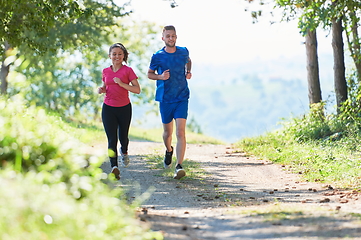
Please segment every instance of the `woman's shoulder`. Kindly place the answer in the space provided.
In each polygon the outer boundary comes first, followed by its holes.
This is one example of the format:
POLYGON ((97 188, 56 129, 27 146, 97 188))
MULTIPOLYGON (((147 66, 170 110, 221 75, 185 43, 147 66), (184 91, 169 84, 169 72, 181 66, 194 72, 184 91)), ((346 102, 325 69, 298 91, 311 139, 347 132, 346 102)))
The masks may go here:
POLYGON ((111 66, 108 67, 103 69, 103 73, 110 71, 112 71, 112 70, 111 66))
POLYGON ((123 71, 130 72, 128 71, 133 71, 132 67, 131 67, 127 65, 123 65, 122 70, 123 71))
POLYGON ((122 69, 123 68, 128 70, 133 68, 131 68, 131 67, 127 65, 123 65, 122 69))

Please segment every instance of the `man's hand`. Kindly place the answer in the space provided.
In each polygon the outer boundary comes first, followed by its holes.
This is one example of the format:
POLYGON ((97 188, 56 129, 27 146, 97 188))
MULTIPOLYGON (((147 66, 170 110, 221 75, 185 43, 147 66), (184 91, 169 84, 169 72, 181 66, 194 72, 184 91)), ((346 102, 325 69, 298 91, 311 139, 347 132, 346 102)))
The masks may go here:
POLYGON ((170 76, 170 74, 169 70, 170 69, 166 70, 160 75, 161 77, 160 81, 161 80, 168 80, 170 76))

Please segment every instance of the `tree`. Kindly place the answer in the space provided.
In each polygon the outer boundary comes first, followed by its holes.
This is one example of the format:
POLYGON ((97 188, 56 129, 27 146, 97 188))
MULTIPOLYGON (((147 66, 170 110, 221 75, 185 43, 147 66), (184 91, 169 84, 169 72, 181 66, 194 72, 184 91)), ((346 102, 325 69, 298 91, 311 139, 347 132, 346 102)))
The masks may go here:
POLYGON ((342 18, 336 19, 335 17, 332 21, 332 42, 334 61, 334 86, 336 97, 337 110, 339 114, 341 104, 347 100, 347 86, 345 72, 344 51, 343 47, 344 47, 342 34, 343 30, 342 23, 342 18))
MULTIPOLYGON (((5 62, 6 61, 0 61, 2 62, 1 67, 0 73, 1 85, 1 89, 0 94, 5 94, 7 89, 8 84, 6 79, 9 73, 10 69, 10 65, 9 61, 5 62)), ((7 57, 7 53, 9 53, 10 47, 10 45, 6 42, 5 41, 3 45, 4 51, 4 52, 1 58, 5 60, 7 57)))
MULTIPOLYGON (((26 80, 21 82, 11 78, 12 83, 8 89, 11 95, 20 94, 29 102, 33 103, 39 106, 43 106, 58 113, 72 118, 78 116, 82 118, 92 119, 99 116, 98 112, 102 101, 102 97, 96 93, 96 88, 101 85, 102 78, 101 74, 103 68, 109 66, 108 53, 108 49, 111 44, 115 42, 122 42, 127 48, 130 53, 129 59, 129 63, 134 69, 139 77, 139 81, 142 87, 142 94, 136 96, 133 102, 139 103, 149 102, 153 96, 153 86, 145 75, 151 55, 161 42, 155 40, 159 30, 152 24, 144 22, 135 22, 130 19, 124 17, 117 20, 116 25, 106 27, 101 31, 87 32, 88 26, 93 29, 99 26, 92 21, 80 23, 77 25, 59 27, 57 31, 65 33, 66 37, 68 32, 75 32, 79 35, 83 35, 88 36, 89 40, 85 39, 78 39, 74 38, 78 45, 72 45, 64 39, 62 43, 67 50, 59 49, 55 55, 51 52, 40 55, 28 54, 26 48, 18 48, 19 52, 23 52, 27 55, 18 54, 23 64, 13 69, 25 76, 26 80)), ((99 25, 102 19, 96 19, 99 25)))
POLYGON ((361 45, 360 37, 358 31, 360 19, 361 2, 357 1, 348 0, 346 1, 335 1, 337 11, 335 12, 339 14, 334 17, 342 17, 343 23, 344 23, 343 30, 345 30, 347 43, 351 58, 353 59, 358 77, 360 83, 361 81, 361 50, 360 43, 361 45))
POLYGON ((92 47, 98 45, 104 38, 93 37, 104 32, 105 27, 109 27, 116 24, 115 21, 117 17, 121 17, 128 14, 124 9, 127 4, 120 7, 111 0, 104 2, 99 2, 96 0, 83 0, 81 5, 72 0, 46 1, 38 0, 29 2, 24 0, 20 0, 16 5, 13 1, 4 0, 4 7, 0 9, 0 13, 4 15, 1 27, 0 25, 0 49, 3 53, 2 57, 1 92, 5 94, 8 86, 7 79, 10 67, 11 61, 5 61, 7 56, 5 50, 11 49, 16 47, 21 48, 20 54, 26 56, 31 59, 35 59, 40 56, 50 53, 55 56, 59 49, 80 49, 83 47, 92 47))
POLYGON ((19 0, 15 2, 10 0, 2 0, 0 11, 1 20, 0 25, 0 40, 1 44, 0 49, 2 53, 4 50, 4 45, 6 42, 13 47, 17 47, 24 44, 35 51, 43 52, 53 47, 47 39, 49 31, 54 27, 57 22, 61 22, 66 23, 75 21, 82 15, 87 15, 91 13, 91 10, 80 5, 77 1, 71 0, 49 0, 51 1, 35 0, 31 1, 25 0, 19 0))
POLYGON ((307 61, 307 70, 308 90, 308 94, 310 106, 315 103, 319 103, 322 99, 320 83, 319 78, 319 66, 318 62, 317 43, 317 38, 316 31, 314 30, 308 30, 306 35, 305 37, 305 41, 307 61))
MULTIPOLYGON (((315 103, 319 103, 322 99, 321 89, 319 75, 319 68, 317 48, 317 37, 316 30, 319 23, 316 21, 313 12, 306 11, 307 6, 313 3, 315 1, 301 0, 283 0, 267 1, 260 0, 259 2, 261 6, 266 6, 264 5, 270 4, 274 5, 274 9, 277 8, 282 9, 282 16, 280 21, 284 21, 288 22, 294 19, 299 18, 298 25, 300 32, 305 38, 306 55, 307 59, 306 60, 308 88, 308 94, 309 102, 310 106, 315 103)), ((253 22, 256 22, 258 18, 263 15, 263 11, 258 10, 256 11, 252 11, 251 15, 256 20, 253 22)), ((255 0, 245 0, 251 3, 255 0)), ((273 11, 270 15, 274 16, 273 11)), ((273 24, 275 21, 270 22, 273 24)))
POLYGON ((316 30, 319 24, 318 19, 313 11, 309 11, 309 9, 313 9, 314 5, 318 5, 317 1, 301 0, 275 0, 275 7, 281 8, 283 11, 283 15, 281 21, 289 21, 298 17, 298 25, 300 32, 305 38, 305 42, 307 62, 307 71, 308 91, 308 95, 310 106, 315 103, 318 103, 322 101, 321 89, 319 75, 319 68, 317 46, 317 37, 316 30))
MULTIPOLYGON (((316 1, 308 0, 276 0, 276 6, 277 6, 283 9, 283 19, 289 20, 291 18, 298 16, 301 33, 309 35, 310 31, 316 30, 319 27, 332 30, 332 44, 334 56, 334 81, 337 105, 337 111, 348 96, 345 69, 343 43, 343 39, 342 35, 343 29, 342 23, 344 22, 346 26, 350 25, 349 29, 351 29, 347 35, 347 39, 350 40, 350 34, 351 32, 355 41, 352 43, 349 41, 349 47, 354 59, 356 67, 361 74, 361 61, 357 61, 357 55, 360 55, 360 47, 358 39, 357 28, 358 19, 355 13, 360 9, 361 3, 351 0, 342 1, 336 0, 331 1, 327 0, 320 0, 316 1), (343 21, 344 19, 348 19, 347 21, 343 21)), ((311 103, 318 98, 316 94, 312 100, 312 94, 309 95, 311 103)), ((309 62, 308 65, 308 76, 313 75, 309 71, 309 62)), ((306 49, 307 47, 307 36, 306 39, 306 49)), ((309 89, 314 87, 309 85, 309 89)))

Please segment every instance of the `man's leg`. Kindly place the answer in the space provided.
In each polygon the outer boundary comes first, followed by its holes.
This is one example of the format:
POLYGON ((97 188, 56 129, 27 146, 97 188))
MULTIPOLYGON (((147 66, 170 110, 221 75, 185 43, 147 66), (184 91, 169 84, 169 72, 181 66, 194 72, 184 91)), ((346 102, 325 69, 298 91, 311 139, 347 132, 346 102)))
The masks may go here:
POLYGON ((174 121, 176 121, 176 133, 177 141, 176 150, 177 164, 182 164, 184 159, 186 147, 186 138, 185 134, 186 126, 186 119, 182 118, 178 118, 174 121))
POLYGON ((170 123, 164 124, 163 125, 163 141, 167 151, 170 152, 173 150, 171 146, 172 142, 173 126, 173 119, 170 123))
POLYGON ((163 125, 163 139, 166 150, 164 160, 164 168, 169 168, 171 167, 173 152, 173 147, 171 146, 172 142, 173 124, 173 119, 170 123, 164 124, 163 125))
POLYGON ((176 121, 176 132, 177 140, 176 151, 177 163, 175 168, 174 179, 180 179, 186 175, 185 171, 181 165, 183 162, 185 154, 186 146, 185 127, 186 129, 186 119, 182 118, 177 118, 176 121))

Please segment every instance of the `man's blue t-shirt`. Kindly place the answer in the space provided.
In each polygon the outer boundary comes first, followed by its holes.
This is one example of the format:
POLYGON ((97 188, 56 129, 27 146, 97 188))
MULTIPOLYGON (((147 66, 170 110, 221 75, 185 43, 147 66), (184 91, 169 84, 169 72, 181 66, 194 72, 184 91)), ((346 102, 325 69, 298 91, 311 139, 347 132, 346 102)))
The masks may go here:
POLYGON ((189 53, 186 47, 180 47, 176 46, 176 51, 173 53, 167 53, 164 47, 160 50, 153 54, 150 65, 151 70, 157 71, 157 74, 162 74, 164 71, 169 69, 170 74, 170 78, 167 80, 157 80, 157 86, 155 100, 160 102, 171 103, 188 100, 190 94, 186 77, 185 70, 185 66, 189 58, 189 53))

